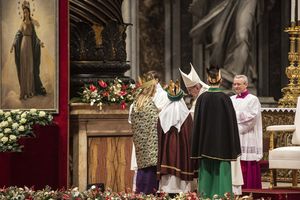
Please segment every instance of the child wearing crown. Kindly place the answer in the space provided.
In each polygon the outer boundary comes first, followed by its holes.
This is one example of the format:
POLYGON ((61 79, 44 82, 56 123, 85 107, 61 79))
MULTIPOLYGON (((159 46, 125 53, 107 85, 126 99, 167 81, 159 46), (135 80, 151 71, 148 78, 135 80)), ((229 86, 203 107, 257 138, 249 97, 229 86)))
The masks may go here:
POLYGON ((169 84, 167 92, 169 101, 167 105, 163 108, 159 114, 158 131, 158 160, 157 171, 159 182, 159 190, 168 193, 173 193, 188 192, 192 191, 192 183, 194 176, 194 170, 190 156, 190 145, 192 121, 192 117, 183 99, 184 94, 180 87, 178 79, 175 83, 171 80, 169 84))
POLYGON ((129 121, 131 124, 133 135, 133 142, 134 144, 132 154, 132 163, 131 170, 137 170, 136 179, 134 178, 134 183, 133 187, 137 193, 151 194, 156 192, 158 188, 156 174, 158 143, 157 130, 158 114, 162 107, 163 108, 167 98, 167 94, 162 88, 159 83, 159 79, 158 74, 154 71, 149 71, 140 78, 140 90, 133 103, 130 108, 129 115, 129 121))
POLYGON ((241 154, 241 150, 236 117, 234 108, 232 103, 230 97, 223 93, 219 87, 222 81, 220 69, 211 65, 211 69, 207 69, 209 88, 207 92, 201 94, 197 100, 195 110, 194 123, 192 137, 192 159, 199 160, 198 181, 198 192, 206 197, 212 199, 216 193, 221 198, 223 198, 225 193, 232 194, 232 184, 231 161, 236 161, 241 154))

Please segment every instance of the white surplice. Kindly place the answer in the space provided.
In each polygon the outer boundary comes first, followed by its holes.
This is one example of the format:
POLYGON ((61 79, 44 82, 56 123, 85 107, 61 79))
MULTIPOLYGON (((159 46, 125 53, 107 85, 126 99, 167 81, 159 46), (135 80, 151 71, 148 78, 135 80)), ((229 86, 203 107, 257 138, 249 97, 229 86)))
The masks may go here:
MULTIPOLYGON (((262 137, 262 130, 261 109, 261 105, 257 97, 249 93, 246 97, 242 98, 237 98, 237 95, 232 96, 231 99, 236 112, 238 126, 241 145, 241 149, 242 153, 240 159, 246 161, 254 161, 252 160, 258 161, 262 158, 263 154, 262 149, 263 144, 262 137)), ((243 180, 240 180, 240 178, 243 179, 241 170, 240 166, 236 166, 236 172, 232 171, 233 179, 233 190, 238 192, 239 184, 243 186, 243 180), (234 184, 234 180, 237 182, 234 184)), ((236 165, 240 165, 239 161, 231 162, 231 166, 236 165)))
POLYGON ((237 119, 240 138, 242 154, 241 156, 241 160, 246 161, 258 161, 262 159, 263 155, 263 143, 262 128, 261 105, 257 97, 249 93, 246 97, 242 98, 237 98, 236 99, 237 95, 232 96, 231 99, 236 112, 237 119))

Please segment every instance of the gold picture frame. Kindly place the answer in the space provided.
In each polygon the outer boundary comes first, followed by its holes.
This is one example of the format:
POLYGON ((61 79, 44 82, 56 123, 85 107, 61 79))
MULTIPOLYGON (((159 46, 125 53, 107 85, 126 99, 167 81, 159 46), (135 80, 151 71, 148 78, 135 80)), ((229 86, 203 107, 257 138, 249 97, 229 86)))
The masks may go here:
POLYGON ((0 109, 4 110, 19 109, 25 110, 33 108, 50 111, 54 113, 58 113, 59 75, 59 11, 58 0, 0 0, 0 70, 1 74, 0 79, 0 109))

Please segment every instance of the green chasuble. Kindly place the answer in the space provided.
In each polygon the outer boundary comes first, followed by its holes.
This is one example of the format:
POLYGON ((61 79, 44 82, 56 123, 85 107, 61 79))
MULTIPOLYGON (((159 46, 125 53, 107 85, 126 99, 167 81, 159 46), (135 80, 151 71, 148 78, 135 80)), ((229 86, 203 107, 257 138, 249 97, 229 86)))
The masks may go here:
POLYGON ((216 193, 219 197, 220 198, 224 198, 224 194, 229 192, 231 193, 231 197, 233 197, 232 188, 231 169, 231 165, 230 161, 225 161, 209 159, 201 159, 200 161, 199 176, 198 189, 198 193, 204 198, 208 198, 213 199, 213 197, 216 193))

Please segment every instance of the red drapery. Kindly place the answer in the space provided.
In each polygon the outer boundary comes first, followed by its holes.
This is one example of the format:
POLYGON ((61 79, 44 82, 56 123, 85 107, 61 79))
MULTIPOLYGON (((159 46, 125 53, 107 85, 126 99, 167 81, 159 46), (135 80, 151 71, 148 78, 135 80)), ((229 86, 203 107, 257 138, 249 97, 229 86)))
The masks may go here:
POLYGON ((68 183, 68 103, 69 73, 68 67, 69 63, 68 34, 69 21, 68 14, 68 0, 59 0, 59 114, 54 116, 54 124, 46 127, 37 126, 33 129, 37 137, 21 140, 25 147, 23 153, 0 153, 0 187, 7 186, 34 186, 36 190, 43 188, 47 185, 51 186, 53 189, 66 188, 68 183))

